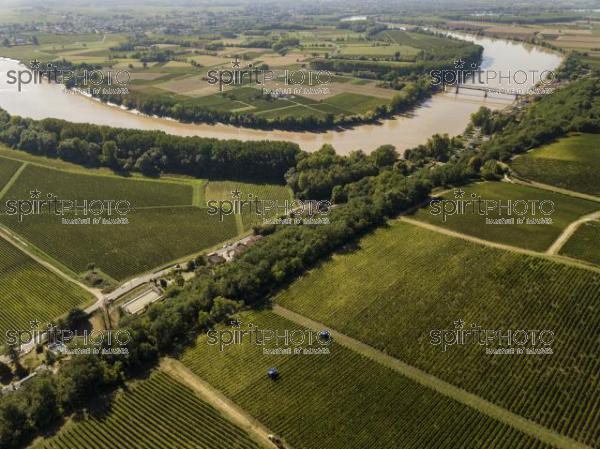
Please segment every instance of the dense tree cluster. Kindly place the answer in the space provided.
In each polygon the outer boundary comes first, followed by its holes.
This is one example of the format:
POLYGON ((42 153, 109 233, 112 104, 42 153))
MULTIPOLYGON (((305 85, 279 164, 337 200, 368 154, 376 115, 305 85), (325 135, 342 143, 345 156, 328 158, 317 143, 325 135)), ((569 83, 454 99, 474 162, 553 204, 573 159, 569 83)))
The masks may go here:
MULTIPOLYGON (((330 211, 330 225, 268 226, 257 229, 265 237, 232 262, 208 268, 201 262, 196 270, 197 275, 189 284, 171 290, 167 301, 151 305, 144 315, 124 317, 120 325, 131 334, 128 358, 108 355, 78 356, 64 362, 56 375, 40 374, 17 391, 0 398, 0 448, 13 448, 30 441, 34 434, 43 432, 60 420, 62 415, 79 410, 100 393, 113 389, 134 374, 154 365, 160 355, 178 352, 195 340, 197 335, 231 315, 243 306, 259 307, 265 304, 272 293, 336 250, 384 223, 386 219, 426 201, 433 187, 462 184, 480 176, 493 179, 501 174, 501 168, 496 160, 571 130, 599 130, 598 80, 590 79, 577 82, 541 99, 516 120, 479 111, 475 120, 497 132, 483 147, 483 154, 474 149, 461 149, 459 142, 446 136, 434 136, 427 143, 407 152, 408 160, 399 160, 394 148, 385 145, 367 157, 359 152, 346 157, 337 156, 329 146, 311 155, 301 155, 294 170, 289 172, 288 179, 299 194, 326 197, 330 191, 339 206, 330 211), (354 174, 346 178, 340 167, 354 174)), ((123 141, 105 136, 123 131, 67 124, 59 121, 48 121, 37 128, 40 132, 54 134, 56 152, 64 141, 78 139, 91 147, 112 141, 120 149, 123 141)), ((22 131, 13 130, 23 119, 11 118, 6 115, 1 119, 3 139, 11 137, 20 144, 22 131)), ((131 140, 140 139, 151 147, 157 138, 155 133, 141 134, 132 131, 131 140)), ((35 148, 37 137, 27 136, 23 143, 35 148)), ((83 143, 71 141, 62 151, 71 151, 83 143)))
MULTIPOLYGON (((332 145, 324 145, 320 150, 310 154, 305 154, 301 156, 296 167, 291 169, 286 176, 288 184, 300 199, 309 199, 314 200, 329 199, 332 189, 337 185, 343 185, 355 181, 364 177, 377 174, 379 170, 377 163, 385 163, 385 157, 381 154, 385 149, 377 151, 374 156, 367 156, 361 151, 355 151, 347 157, 338 155, 332 145), (382 155, 378 160, 377 155, 382 155)), ((393 149, 393 153, 391 165, 396 161, 397 155, 393 149)))
POLYGON ((600 132, 600 84, 597 78, 584 78, 559 89, 551 95, 541 96, 519 116, 507 117, 492 114, 488 111, 479 111, 474 119, 489 131, 502 130, 496 133, 489 141, 483 143, 482 148, 485 159, 508 160, 514 154, 522 153, 573 131, 590 132, 600 132))
POLYGON ((118 171, 139 171, 146 175, 155 176, 162 172, 182 173, 202 177, 281 182, 286 171, 295 165, 300 150, 297 144, 287 142, 222 140, 199 137, 178 137, 158 131, 144 131, 86 124, 77 124, 55 119, 35 120, 11 116, 0 109, 0 143, 35 154, 60 158, 71 162, 88 166, 106 166, 118 171))

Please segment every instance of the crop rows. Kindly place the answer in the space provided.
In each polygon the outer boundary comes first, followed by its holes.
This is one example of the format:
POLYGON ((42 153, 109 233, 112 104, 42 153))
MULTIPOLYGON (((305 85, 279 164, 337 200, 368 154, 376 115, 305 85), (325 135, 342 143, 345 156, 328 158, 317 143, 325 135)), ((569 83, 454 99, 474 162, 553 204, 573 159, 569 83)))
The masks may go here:
POLYGON ((574 134, 551 144, 537 148, 513 160, 511 166, 520 176, 543 183, 594 195, 600 196, 600 182, 597 175, 600 168, 600 152, 599 148, 600 138, 599 134, 574 134))
MULTIPOLYGON (((548 249, 565 228, 580 217, 600 209, 598 203, 527 186, 500 182, 488 182, 474 184, 463 188, 464 194, 450 192, 444 195, 444 199, 459 202, 471 201, 473 194, 490 203, 481 203, 481 208, 493 207, 495 201, 504 206, 502 210, 492 210, 486 215, 480 215, 476 205, 475 213, 468 205, 465 213, 448 215, 445 223, 439 209, 429 207, 421 209, 414 218, 439 226, 487 240, 539 251, 548 249), (530 224, 516 222, 517 218, 530 219, 550 219, 551 223, 530 224), (515 218, 513 224, 497 224, 487 223, 486 219, 515 218), (506 207, 511 200, 516 212, 509 216, 506 207), (538 202, 534 213, 532 200, 538 202), (548 215, 541 214, 540 205, 548 215), (517 215, 526 210, 527 214, 517 215)), ((446 202, 446 210, 451 211, 453 206, 446 202)))
MULTIPOLYGON (((381 449, 421 448, 452 449, 459 448, 543 448, 548 446, 476 411, 424 387, 377 363, 334 343, 329 354, 315 355, 265 355, 261 346, 249 343, 229 346, 222 352, 215 346, 208 345, 205 337, 200 337, 196 346, 182 355, 182 361, 196 374, 218 388, 270 429, 285 438, 289 444, 297 449, 361 449, 367 447, 381 449), (280 377, 277 381, 268 380, 266 369, 273 366, 279 369, 280 377)), ((299 326, 270 313, 242 314, 239 318, 244 329, 252 323, 253 329, 294 330, 299 326)))
POLYGON ((25 168, 7 194, 7 199, 18 199, 25 200, 30 199, 30 192, 36 189, 41 192, 40 199, 45 199, 47 194, 51 193, 61 199, 74 201, 91 200, 125 200, 130 202, 132 208, 156 206, 179 206, 192 204, 192 186, 188 185, 169 182, 121 178, 113 176, 87 174, 47 168, 34 165, 30 165, 25 168))
POLYGON ((136 210, 127 215, 128 224, 68 225, 61 223, 61 217, 53 215, 43 215, 27 217, 19 223, 16 217, 2 216, 1 221, 44 251, 76 272, 84 272, 89 263, 93 263, 104 272, 115 279, 120 280, 214 245, 237 234, 234 219, 228 216, 221 223, 216 216, 210 217, 205 209, 188 206, 186 207, 168 207, 136 210))
POLYGON ((600 326, 600 274, 571 266, 485 247, 396 221, 390 228, 380 230, 360 242, 360 249, 351 254, 340 255, 294 283, 275 298, 278 303, 378 348, 404 361, 521 415, 592 446, 600 444, 600 391, 597 386, 600 364, 597 331, 600 326), (489 330, 548 330, 554 332, 553 355, 489 355, 483 346, 475 344, 453 345, 443 351, 440 345, 433 345, 430 333, 434 330, 454 330, 460 319, 466 329, 476 324, 489 330))
POLYGON ((600 265, 600 221, 591 221, 582 224, 569 239, 560 251, 560 254, 589 262, 593 264, 600 265))
POLYGON ((0 190, 2 190, 7 183, 18 169, 22 163, 14 160, 4 158, 0 158, 0 190))
POLYGON ((248 212, 245 208, 242 217, 242 221, 244 230, 250 229, 254 225, 262 223, 264 218, 269 218, 278 215, 282 215, 285 200, 292 200, 291 191, 286 186, 271 184, 262 184, 246 183, 227 181, 210 181, 207 186, 205 193, 206 201, 233 201, 232 192, 237 189, 241 194, 239 200, 248 200, 248 194, 254 195, 251 197, 266 201, 275 201, 282 209, 272 211, 264 216, 256 214, 253 210, 248 212))
POLYGON ((90 295, 77 286, 62 279, 32 259, 4 240, 0 238, 0 342, 5 342, 5 332, 10 329, 30 330, 32 321, 47 322, 65 313, 73 307, 80 306, 85 302, 90 299, 90 295))
POLYGON ((90 415, 81 421, 67 427, 51 438, 38 445, 36 449, 130 449, 137 448, 152 449, 156 448, 201 449, 259 449, 259 445, 249 438, 247 433, 222 417, 216 410, 200 399, 189 389, 162 372, 155 372, 149 379, 142 381, 117 397, 103 416, 90 415))

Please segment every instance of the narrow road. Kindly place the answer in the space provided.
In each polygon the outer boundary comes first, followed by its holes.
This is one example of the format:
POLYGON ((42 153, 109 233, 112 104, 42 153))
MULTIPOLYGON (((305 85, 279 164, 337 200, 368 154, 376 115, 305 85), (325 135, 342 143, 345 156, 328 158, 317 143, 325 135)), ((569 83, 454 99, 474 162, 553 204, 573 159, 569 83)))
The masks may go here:
POLYGON ((547 254, 552 255, 558 254, 561 249, 564 245, 581 225, 587 222, 596 220, 600 218, 600 211, 598 211, 593 213, 583 216, 577 220, 571 223, 565 228, 561 234, 556 240, 548 249, 546 252, 547 254))
MULTIPOLYGON (((275 446, 269 441, 268 436, 272 432, 232 401, 211 385, 200 378, 179 361, 175 359, 166 357, 161 360, 159 369, 191 388, 206 402, 219 411, 227 418, 239 427, 248 432, 252 438, 267 448, 274 448, 275 446)), ((285 449, 292 449, 287 443, 285 449)))
POLYGON ((276 314, 306 328, 318 331, 328 328, 334 341, 368 358, 377 362, 422 385, 476 410, 488 416, 536 438, 558 449, 592 449, 585 445, 496 405, 476 395, 470 393, 417 368, 403 362, 353 338, 332 329, 322 323, 317 322, 275 304, 273 310, 276 314))

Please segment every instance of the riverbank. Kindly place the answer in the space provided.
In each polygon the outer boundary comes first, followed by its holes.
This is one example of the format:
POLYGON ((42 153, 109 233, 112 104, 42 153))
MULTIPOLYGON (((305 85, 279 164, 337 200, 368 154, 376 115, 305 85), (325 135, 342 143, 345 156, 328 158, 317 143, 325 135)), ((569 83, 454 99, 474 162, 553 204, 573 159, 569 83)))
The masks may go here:
MULTIPOLYGON (((179 123, 171 119, 150 117, 79 95, 65 92, 61 86, 46 84, 26 85, 21 93, 13 86, 6 86, 4 82, 6 71, 25 68, 12 60, 2 59, 0 63, 0 106, 11 114, 40 119, 51 117, 76 122, 86 122, 101 125, 148 130, 161 130, 167 133, 183 136, 199 136, 222 139, 291 141, 297 143, 306 151, 315 151, 325 144, 331 144, 339 154, 348 154, 354 150, 361 149, 368 153, 382 145, 393 144, 400 151, 419 145, 434 133, 461 134, 469 122, 470 115, 484 105, 493 109, 504 108, 512 103, 512 97, 495 95, 484 98, 483 92, 439 93, 409 112, 390 119, 382 119, 380 123, 363 125, 341 131, 336 130, 318 133, 271 130, 266 131, 221 124, 205 124, 199 125, 179 123)), ((512 69, 531 70, 553 70, 562 62, 559 56, 545 50, 503 40, 473 37, 475 42, 484 47, 482 69, 499 71, 512 69)))

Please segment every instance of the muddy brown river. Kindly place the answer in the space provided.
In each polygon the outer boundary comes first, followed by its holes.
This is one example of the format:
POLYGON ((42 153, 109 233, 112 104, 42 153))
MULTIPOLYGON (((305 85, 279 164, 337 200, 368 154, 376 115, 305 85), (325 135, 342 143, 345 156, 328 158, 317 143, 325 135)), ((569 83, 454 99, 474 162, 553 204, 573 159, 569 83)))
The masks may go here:
MULTIPOLYGON (((225 139, 258 140, 265 139, 293 141, 299 144, 303 150, 314 151, 326 143, 333 145, 339 154, 346 154, 353 150, 360 149, 369 152, 383 144, 393 144, 400 150, 415 146, 423 142, 434 133, 460 134, 469 122, 470 115, 482 105, 492 108, 502 108, 514 101, 514 96, 492 93, 485 98, 483 91, 463 90, 457 94, 453 91, 437 94, 416 108, 409 114, 401 115, 374 125, 364 125, 342 131, 331 131, 319 133, 257 130, 226 125, 186 124, 167 119, 146 116, 102 103, 79 94, 65 92, 61 86, 47 83, 26 85, 20 93, 15 86, 7 84, 7 71, 25 69, 19 62, 8 59, 0 59, 0 107, 12 114, 38 119, 52 117, 77 122, 86 122, 103 125, 151 130, 162 130, 168 133, 185 136, 195 135, 225 139)), ((461 35, 462 39, 470 40, 484 47, 482 70, 504 76, 503 80, 490 80, 487 85, 504 89, 522 89, 531 87, 538 80, 531 74, 526 80, 513 74, 517 71, 530 73, 556 69, 562 57, 552 52, 525 44, 503 40, 461 35)))

